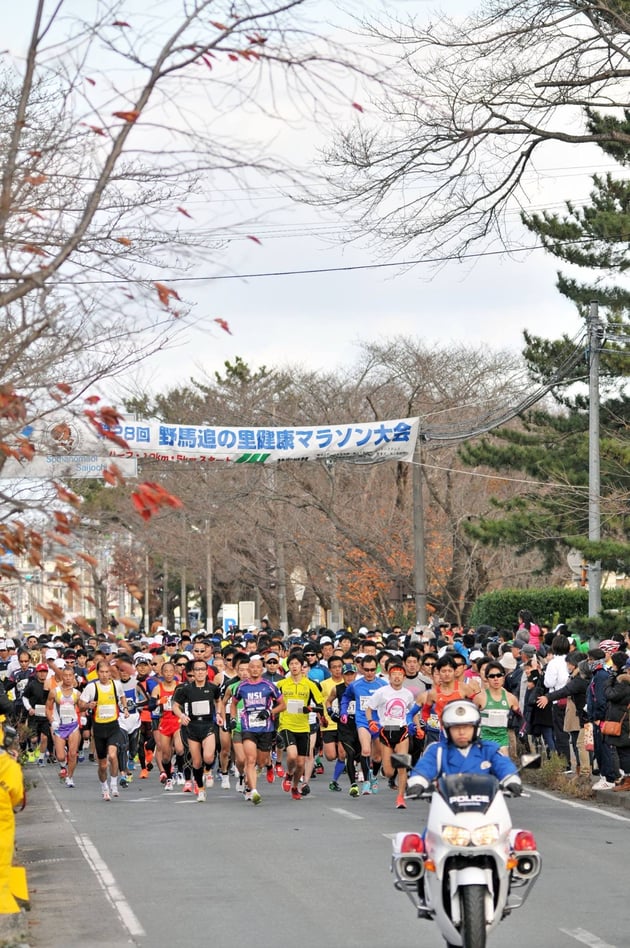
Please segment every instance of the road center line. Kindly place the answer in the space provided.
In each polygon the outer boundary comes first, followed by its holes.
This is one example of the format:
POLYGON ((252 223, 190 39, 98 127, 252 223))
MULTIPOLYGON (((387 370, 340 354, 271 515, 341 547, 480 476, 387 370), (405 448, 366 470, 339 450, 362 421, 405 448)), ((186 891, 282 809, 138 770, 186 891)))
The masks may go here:
POLYGON ((572 930, 560 929, 561 932, 578 941, 592 948, 615 948, 617 947, 605 942, 595 935, 581 928, 579 928, 572 930))
POLYGON ((342 808, 328 808, 333 812, 352 820, 363 820, 364 817, 346 810, 342 808))
MULTIPOLYGON (((71 828, 72 834, 79 849, 94 873, 106 897, 118 915, 123 925, 132 937, 145 937, 146 933, 118 886, 114 877, 89 838, 78 834, 71 828)), ((52 800, 55 808, 69 822, 68 813, 59 803, 45 781, 44 785, 52 800)))

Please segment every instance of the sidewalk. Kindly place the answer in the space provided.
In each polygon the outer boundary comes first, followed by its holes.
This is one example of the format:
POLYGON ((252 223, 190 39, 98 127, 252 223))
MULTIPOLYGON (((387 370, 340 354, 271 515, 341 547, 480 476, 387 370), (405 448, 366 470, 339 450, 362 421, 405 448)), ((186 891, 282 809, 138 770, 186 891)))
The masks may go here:
POLYGON ((131 944, 97 878, 90 869, 77 843, 73 827, 55 797, 58 769, 51 767, 40 769, 33 765, 27 765, 24 770, 25 779, 32 787, 28 790, 26 809, 16 815, 16 864, 26 867, 31 908, 25 915, 27 934, 26 944, 32 948, 84 948, 88 945, 98 948, 127 948, 131 944))

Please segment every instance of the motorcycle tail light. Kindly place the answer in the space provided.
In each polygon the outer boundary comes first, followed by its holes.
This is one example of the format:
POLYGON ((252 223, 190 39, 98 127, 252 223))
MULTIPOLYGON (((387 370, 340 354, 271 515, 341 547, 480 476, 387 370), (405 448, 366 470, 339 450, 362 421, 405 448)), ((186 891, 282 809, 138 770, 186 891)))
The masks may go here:
POLYGON ((401 848, 401 853, 422 853, 425 852, 424 841, 420 835, 416 834, 407 834, 402 841, 401 848))
POLYGON ((537 851, 537 845, 533 834, 528 831, 521 830, 516 834, 514 842, 514 851, 518 852, 529 851, 537 851))
POLYGON ((487 825, 473 830, 471 836, 473 844, 479 846, 495 845, 499 838, 499 827, 495 824, 489 824, 487 825))
POLYGON ((470 831, 464 828, 452 825, 444 825, 442 828, 442 837, 443 841, 450 845, 458 847, 469 846, 471 839, 470 831))

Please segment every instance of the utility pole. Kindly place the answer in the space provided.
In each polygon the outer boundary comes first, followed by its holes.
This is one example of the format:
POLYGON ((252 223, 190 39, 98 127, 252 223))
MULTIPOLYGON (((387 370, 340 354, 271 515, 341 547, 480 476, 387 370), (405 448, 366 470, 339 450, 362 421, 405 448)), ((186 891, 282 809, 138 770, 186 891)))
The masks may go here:
MULTIPOLYGON (((603 335, 603 331, 598 314, 598 302, 591 302, 588 321, 589 337, 589 482, 588 499, 588 540, 596 542, 601 539, 600 512, 600 418, 599 385, 600 351, 603 335)), ((596 617, 601 612, 601 560, 588 563, 588 617, 596 617)))
POLYGON ((427 625, 427 604, 425 552, 424 511, 423 504, 422 479, 421 435, 418 434, 414 454, 412 469, 413 532, 414 562, 414 581, 416 616, 416 625, 427 625))
POLYGON ((214 627, 213 612, 213 584, 212 561, 211 530, 211 523, 209 519, 205 520, 206 533, 206 596, 207 600, 206 607, 206 628, 208 633, 212 632, 214 627))

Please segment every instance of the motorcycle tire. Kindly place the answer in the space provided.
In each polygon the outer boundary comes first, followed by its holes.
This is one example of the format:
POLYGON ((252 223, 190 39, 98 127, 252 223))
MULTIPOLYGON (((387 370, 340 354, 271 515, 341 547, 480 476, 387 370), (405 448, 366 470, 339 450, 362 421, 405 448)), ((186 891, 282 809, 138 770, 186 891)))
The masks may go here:
POLYGON ((464 948, 486 948, 485 899, 485 887, 481 885, 469 885, 463 887, 460 891, 462 923, 461 929, 464 948))

